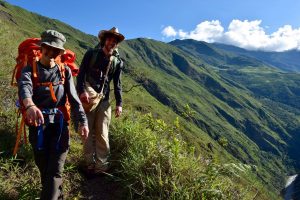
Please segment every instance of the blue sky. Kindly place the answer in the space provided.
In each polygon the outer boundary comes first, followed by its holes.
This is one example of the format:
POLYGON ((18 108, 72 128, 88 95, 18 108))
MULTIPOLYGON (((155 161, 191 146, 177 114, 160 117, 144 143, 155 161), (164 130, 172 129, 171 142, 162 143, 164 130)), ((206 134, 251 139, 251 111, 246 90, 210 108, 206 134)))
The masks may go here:
POLYGON ((235 45, 248 49, 258 49, 270 51, 282 51, 292 49, 300 49, 300 1, 292 0, 208 0, 153 0, 149 1, 141 0, 115 0, 110 3, 109 1, 93 0, 78 1, 72 0, 51 0, 47 1, 31 0, 6 0, 10 3, 51 18, 58 19, 79 29, 84 32, 95 35, 102 29, 108 29, 114 26, 118 27, 121 33, 123 33, 127 39, 131 39, 141 37, 150 38, 167 42, 176 39, 185 39, 189 38, 209 42, 218 42, 235 45))

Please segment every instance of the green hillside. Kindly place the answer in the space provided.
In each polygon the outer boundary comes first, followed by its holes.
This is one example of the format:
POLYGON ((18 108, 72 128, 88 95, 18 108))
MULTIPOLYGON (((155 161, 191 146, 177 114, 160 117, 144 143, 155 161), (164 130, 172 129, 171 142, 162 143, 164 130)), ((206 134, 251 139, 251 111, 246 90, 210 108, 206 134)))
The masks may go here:
MULTIPOLYGON (((221 76, 223 80, 230 80, 251 91, 252 97, 259 101, 264 109, 268 111, 266 116, 259 111, 260 114, 263 120, 267 120, 271 129, 283 137, 289 148, 293 149, 292 151, 288 150, 288 155, 290 156, 298 153, 295 150, 295 141, 298 137, 297 136, 300 132, 298 123, 299 119, 299 104, 300 100, 299 85, 300 77, 298 73, 284 72, 278 70, 270 63, 258 61, 253 63, 245 65, 227 65, 227 68, 223 68, 213 67, 214 71, 221 76), (269 120, 267 116, 271 116, 278 123, 274 123, 269 120), (289 135, 288 137, 284 136, 285 134, 289 135)), ((241 60, 241 54, 232 54, 233 50, 227 52, 222 49, 216 48, 223 45, 208 44, 201 42, 184 40, 183 42, 178 40, 171 43, 171 44, 176 46, 188 53, 195 55, 200 55, 201 53, 203 57, 210 57, 210 53, 207 54, 199 49, 203 46, 208 47, 213 50, 221 52, 226 55, 230 55, 236 60, 241 60)), ((240 49, 239 52, 248 52, 248 51, 240 49)), ((297 156, 292 156, 297 161, 297 156)), ((240 48, 232 47, 234 49, 238 49, 240 48)))
POLYGON ((253 58, 258 59, 264 62, 272 65, 275 67, 284 71, 295 72, 300 72, 300 54, 299 50, 291 50, 283 52, 271 52, 255 51, 251 51, 240 48, 234 46, 216 43, 211 45, 220 50, 224 50, 228 52, 231 52, 238 55, 241 55, 253 58))
MULTIPOLYGON (((226 77, 226 79, 217 72, 213 71, 211 66, 193 55, 175 48, 174 46, 151 40, 143 39, 128 41, 125 46, 130 46, 136 53, 134 61, 128 54, 129 65, 147 74, 147 78, 138 75, 135 80, 146 79, 150 79, 151 86, 144 86, 150 93, 163 103, 172 107, 175 112, 179 115, 185 109, 184 105, 188 104, 195 113, 190 119, 192 122, 216 141, 224 137, 230 142, 226 149, 227 151, 244 162, 262 166, 270 173, 278 174, 278 172, 285 172, 286 167, 284 165, 290 162, 288 159, 284 160, 290 146, 288 143, 298 132, 299 128, 299 115, 295 112, 282 111, 284 114, 290 116, 289 121, 283 117, 278 119, 279 113, 273 112, 272 108, 244 86, 233 81, 231 77, 226 77), (293 126, 289 126, 292 120, 293 126), (289 127, 293 127, 291 131, 289 127)), ((274 176, 274 183, 280 183, 281 176, 274 176)), ((277 107, 284 109, 274 102, 277 107)))
MULTIPOLYGON (((120 176, 126 177, 122 186, 126 191, 128 187, 133 198, 148 199, 158 198, 162 194, 178 199, 178 194, 183 199, 195 199, 200 193, 203 199, 254 199, 279 199, 278 195, 284 184, 285 176, 298 170, 300 141, 297 136, 300 132, 300 118, 299 103, 300 79, 297 75, 282 73, 258 60, 215 48, 209 44, 192 41, 177 42, 168 44, 153 40, 140 38, 124 41, 120 47, 120 52, 125 61, 123 81, 124 89, 124 118, 120 121, 114 120, 112 131, 112 146, 116 145, 119 149, 114 150, 116 157, 124 168, 120 176), (153 172, 165 173, 159 181, 151 178, 158 176, 153 172), (231 173, 237 174, 241 171, 246 171, 234 178, 231 173)), ((14 110, 15 90, 10 87, 10 78, 17 53, 17 45, 27 37, 38 37, 44 29, 55 29, 63 33, 68 38, 66 47, 76 51, 78 65, 84 52, 97 44, 97 38, 83 33, 61 22, 38 15, 0 1, 0 47, 1 51, 0 66, 1 89, 0 94, 0 141, 0 163, 8 165, 14 138, 13 134, 15 115, 14 110)), ((76 156, 80 150, 79 142, 75 139, 73 145, 74 152, 70 156, 74 163, 80 162, 76 156)), ((69 195, 76 195, 76 186, 70 185, 69 195)), ((21 155, 31 153, 24 148, 21 155)), ((4 180, 2 174, 0 169, 0 180, 4 180)), ((0 184, 0 194, 4 186, 0 184)), ((84 184, 84 179, 78 177, 84 184)), ((69 174, 77 172, 71 170, 69 174)))
POLYGON ((183 50, 194 56, 202 59, 207 63, 218 69, 239 68, 247 66, 251 66, 255 67, 263 65, 263 62, 257 59, 256 58, 241 54, 237 54, 234 52, 224 50, 221 48, 217 48, 219 47, 215 44, 211 44, 201 41, 196 41, 191 39, 188 39, 184 40, 175 40, 169 43, 171 44, 178 47, 183 50))

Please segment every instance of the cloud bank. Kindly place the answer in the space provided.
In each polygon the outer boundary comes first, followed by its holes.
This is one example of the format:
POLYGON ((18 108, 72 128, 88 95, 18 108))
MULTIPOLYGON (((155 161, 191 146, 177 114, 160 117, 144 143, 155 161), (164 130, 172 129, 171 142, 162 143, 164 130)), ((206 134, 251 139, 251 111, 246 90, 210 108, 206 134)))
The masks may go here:
POLYGON ((295 49, 300 50, 300 28, 295 29, 290 25, 285 25, 281 27, 276 31, 270 34, 267 34, 264 29, 261 25, 261 20, 248 21, 248 20, 241 21, 234 18, 229 25, 226 31, 224 29, 219 20, 205 21, 197 25, 195 29, 189 32, 185 31, 181 29, 176 30, 174 27, 170 26, 165 27, 162 31, 162 35, 165 37, 175 39, 175 38, 182 39, 192 39, 211 43, 215 42, 227 44, 236 46, 250 50, 276 51, 278 52, 295 49))

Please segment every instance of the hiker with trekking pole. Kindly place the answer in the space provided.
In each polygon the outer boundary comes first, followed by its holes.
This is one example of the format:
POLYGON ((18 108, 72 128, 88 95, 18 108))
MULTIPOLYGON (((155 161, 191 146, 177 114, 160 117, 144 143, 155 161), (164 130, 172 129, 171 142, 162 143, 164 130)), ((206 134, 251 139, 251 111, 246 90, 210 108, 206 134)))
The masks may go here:
POLYGON ((23 109, 26 123, 29 127, 29 140, 33 149, 35 162, 40 172, 42 186, 41 197, 42 200, 52 200, 63 199, 62 186, 62 176, 64 165, 69 148, 69 127, 70 111, 66 103, 69 102, 80 124, 79 129, 83 142, 88 136, 89 130, 86 116, 84 110, 76 92, 70 68, 60 61, 65 50, 63 46, 66 41, 64 35, 54 30, 47 30, 41 34, 40 49, 41 53, 40 58, 24 67, 22 71, 20 79, 18 83, 20 102, 23 109))
POLYGON ((109 138, 109 127, 111 119, 111 107, 109 102, 110 86, 111 79, 113 81, 114 93, 116 101, 115 117, 119 117, 122 112, 122 99, 121 74, 123 62, 119 55, 117 50, 118 44, 124 40, 124 36, 118 32, 117 28, 114 27, 109 30, 103 30, 99 32, 98 37, 100 41, 99 46, 86 52, 81 64, 77 80, 77 90, 87 115, 90 133, 84 144, 84 163, 83 170, 87 175, 91 175, 108 172, 109 166, 108 158, 110 153, 109 138))

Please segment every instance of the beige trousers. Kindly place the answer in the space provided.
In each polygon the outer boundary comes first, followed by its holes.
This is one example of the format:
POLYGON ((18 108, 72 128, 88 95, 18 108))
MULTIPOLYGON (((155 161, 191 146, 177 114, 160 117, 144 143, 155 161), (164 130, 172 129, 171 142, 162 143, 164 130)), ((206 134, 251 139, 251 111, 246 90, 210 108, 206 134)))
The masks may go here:
POLYGON ((107 160, 110 152, 109 139, 108 133, 109 131, 109 127, 111 119, 111 107, 108 101, 101 101, 95 110, 87 113, 88 123, 89 128, 90 132, 88 137, 84 144, 84 154, 85 164, 89 167, 93 166, 97 169, 102 170, 107 170, 108 164, 107 160))

